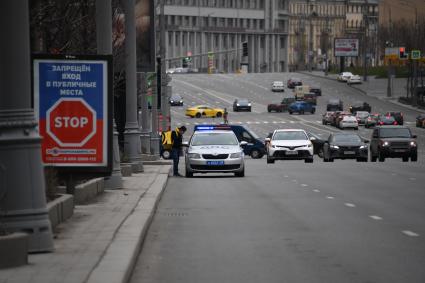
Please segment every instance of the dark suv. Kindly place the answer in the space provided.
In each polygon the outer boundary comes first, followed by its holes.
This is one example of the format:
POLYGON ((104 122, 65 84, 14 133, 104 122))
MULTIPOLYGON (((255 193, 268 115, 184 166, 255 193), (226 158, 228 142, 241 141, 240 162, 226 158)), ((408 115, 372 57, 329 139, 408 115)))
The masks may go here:
POLYGON ((327 104, 326 111, 343 111, 343 102, 339 99, 330 99, 327 104))
POLYGON ((374 129, 372 134, 372 138, 370 144, 371 161, 375 163, 378 158, 380 162, 384 162, 386 158, 402 158, 403 162, 407 162, 410 156, 411 161, 417 161, 417 148, 416 135, 412 135, 412 134, 409 128, 404 126, 379 126, 374 129))
POLYGON ((390 111, 385 114, 385 116, 390 116, 394 117, 394 118, 397 122, 398 125, 403 125, 404 120, 403 115, 403 113, 402 112, 398 112, 390 111))

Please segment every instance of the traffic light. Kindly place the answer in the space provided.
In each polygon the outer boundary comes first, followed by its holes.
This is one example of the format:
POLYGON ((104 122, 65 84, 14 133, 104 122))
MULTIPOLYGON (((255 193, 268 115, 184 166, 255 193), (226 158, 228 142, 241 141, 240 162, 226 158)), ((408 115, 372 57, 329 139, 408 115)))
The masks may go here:
POLYGON ((242 55, 243 56, 248 56, 248 42, 243 42, 242 45, 242 52, 243 50, 242 55))
POLYGON ((408 59, 408 54, 405 49, 405 47, 399 47, 399 59, 404 60, 408 59))

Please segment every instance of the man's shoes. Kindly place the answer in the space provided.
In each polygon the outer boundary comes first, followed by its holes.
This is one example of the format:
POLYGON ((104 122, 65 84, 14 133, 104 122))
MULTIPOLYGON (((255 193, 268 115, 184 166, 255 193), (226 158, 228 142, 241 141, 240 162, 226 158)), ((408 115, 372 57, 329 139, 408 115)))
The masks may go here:
POLYGON ((177 174, 172 175, 175 177, 183 177, 181 174, 177 173, 177 174))

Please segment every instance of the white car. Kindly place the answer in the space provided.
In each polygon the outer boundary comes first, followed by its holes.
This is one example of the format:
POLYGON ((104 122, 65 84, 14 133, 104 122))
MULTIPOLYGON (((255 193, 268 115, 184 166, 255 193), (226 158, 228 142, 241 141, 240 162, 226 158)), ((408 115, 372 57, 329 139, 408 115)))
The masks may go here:
POLYGON ((191 137, 185 157, 185 177, 193 177, 193 173, 215 173, 219 172, 224 173, 233 173, 238 177, 244 177, 245 172, 244 161, 244 153, 242 147, 247 145, 246 141, 239 142, 234 132, 233 132, 229 126, 229 130, 219 130, 211 129, 211 126, 199 126, 195 131, 191 137))
POLYGON ((283 92, 284 90, 284 85, 283 81, 274 81, 272 84, 271 90, 274 92, 277 91, 279 91, 283 92))
POLYGON ((303 160, 307 163, 313 163, 313 145, 310 139, 305 131, 301 129, 278 129, 273 132, 271 138, 266 138, 267 150, 267 164, 273 163, 277 160, 303 160))
POLYGON ((362 82, 361 77, 358 75, 352 75, 349 79, 348 77, 347 83, 348 85, 355 84, 361 84, 362 82))
POLYGON ((349 78, 353 76, 354 75, 350 72, 344 72, 340 73, 337 77, 337 80, 343 82, 347 82, 349 78))
POLYGON ((356 117, 355 116, 347 115, 342 118, 342 119, 339 123, 339 128, 341 129, 352 128, 356 130, 358 130, 359 125, 356 117))

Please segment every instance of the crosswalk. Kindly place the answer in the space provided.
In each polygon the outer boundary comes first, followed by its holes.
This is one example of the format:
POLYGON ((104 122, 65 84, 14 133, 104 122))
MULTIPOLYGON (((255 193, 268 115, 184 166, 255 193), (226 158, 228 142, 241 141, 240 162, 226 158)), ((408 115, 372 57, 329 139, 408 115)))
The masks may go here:
MULTIPOLYGON (((300 123, 300 121, 285 121, 281 120, 277 121, 276 120, 272 121, 229 121, 230 124, 248 124, 248 125, 252 124, 256 125, 265 124, 293 124, 300 123)), ((194 125, 211 124, 215 124, 219 121, 211 121, 209 122, 206 121, 202 122, 178 122, 174 124, 179 125, 194 125)), ((309 122, 318 124, 322 124, 322 121, 318 120, 314 121, 309 121, 309 122)), ((405 122, 405 124, 415 124, 415 122, 405 122)))

